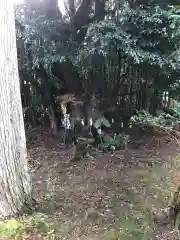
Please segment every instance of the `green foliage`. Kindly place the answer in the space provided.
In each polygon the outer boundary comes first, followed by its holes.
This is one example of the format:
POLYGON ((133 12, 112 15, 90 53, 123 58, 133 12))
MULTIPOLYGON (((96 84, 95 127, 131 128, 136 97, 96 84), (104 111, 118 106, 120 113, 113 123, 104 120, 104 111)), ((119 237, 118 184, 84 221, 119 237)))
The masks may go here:
POLYGON ((24 216, 18 219, 12 219, 0 222, 0 237, 4 238, 9 237, 13 239, 20 239, 31 238, 31 235, 35 234, 39 234, 42 236, 47 236, 50 238, 54 239, 56 233, 61 231, 66 228, 65 227, 62 221, 58 220, 52 220, 49 215, 38 213, 37 214, 30 216, 24 216))
MULTIPOLYGON (((31 18, 28 18, 27 13, 27 5, 21 5, 16 7, 15 12, 16 20, 21 23, 24 27, 22 34, 22 38, 25 44, 25 54, 27 58, 26 66, 23 66, 31 71, 33 69, 43 67, 50 72, 51 70, 52 63, 60 62, 66 62, 72 52, 72 48, 67 41, 64 41, 64 37, 62 33, 57 30, 58 26, 64 24, 62 20, 58 20, 56 19, 50 20, 43 14, 42 10, 37 9, 31 12, 30 13, 31 18)), ((53 77, 52 73, 50 77, 53 77)))
MULTIPOLYGON (((57 105, 54 100, 64 86, 66 81, 61 74, 55 76, 53 71, 54 63, 64 63, 68 61, 72 62, 75 71, 83 77, 80 80, 86 86, 84 79, 91 81, 92 85, 98 84, 93 81, 93 74, 98 76, 95 80, 99 79, 98 86, 98 91, 103 88, 103 95, 111 95, 111 91, 108 87, 113 80, 112 88, 115 87, 119 77, 123 71, 121 64, 124 60, 127 69, 132 66, 136 68, 136 73, 131 73, 134 71, 128 70, 134 79, 132 81, 128 75, 126 83, 131 80, 134 89, 139 92, 139 82, 144 83, 149 81, 147 85, 151 87, 153 93, 154 88, 158 91, 170 90, 172 95, 178 99, 180 86, 179 88, 180 58, 179 59, 180 30, 180 9, 177 5, 170 8, 163 8, 159 6, 152 6, 146 7, 138 6, 132 9, 126 0, 124 5, 121 4, 120 10, 117 17, 115 14, 107 15, 105 20, 90 23, 77 31, 76 37, 72 38, 74 32, 71 28, 75 23, 71 26, 69 17, 49 19, 44 13, 42 9, 37 9, 27 14, 27 5, 22 5, 16 8, 16 19, 24 28, 22 35, 25 45, 25 63, 22 70, 28 75, 29 88, 32 96, 32 91, 36 92, 34 95, 38 102, 38 108, 34 110, 41 109, 44 115, 50 102, 52 102, 57 105), (77 44, 78 40, 76 38, 81 31, 86 33, 80 44, 77 44), (145 72, 148 70, 148 74, 140 77, 138 73, 145 72), (106 86, 101 88, 100 84, 106 86)), ((172 120, 170 116, 160 116, 159 122, 168 123, 172 120)), ((151 99, 151 94, 147 93, 147 101, 151 99)), ((29 102, 33 102, 33 96, 29 101, 25 101, 29 107, 29 102)), ((119 92, 123 92, 123 84, 119 92)), ((23 95, 27 97, 24 89, 23 95)), ((86 93, 90 90, 87 88, 86 93)), ((39 112, 35 117, 39 116, 39 112)))
POLYGON ((125 134, 115 134, 113 138, 103 139, 101 144, 99 144, 99 149, 106 152, 111 151, 119 150, 125 148, 125 146, 127 143, 129 136, 125 134))
POLYGON ((126 59, 132 63, 145 66, 149 66, 153 70, 159 71, 164 75, 170 75, 172 71, 179 69, 179 63, 172 53, 177 50, 177 42, 174 36, 177 29, 172 28, 172 24, 176 22, 175 17, 167 11, 157 6, 145 8, 138 7, 132 10, 128 5, 124 5, 119 15, 119 19, 108 19, 89 26, 85 40, 80 48, 78 53, 77 62, 84 62, 88 65, 97 65, 100 59, 97 56, 101 57, 101 59, 106 57, 111 58, 117 57, 117 52, 120 57, 126 59))
MULTIPOLYGON (((172 36, 174 41, 176 41, 176 44, 179 48, 180 41, 179 43, 180 31, 179 25, 180 23, 180 7, 178 6, 173 6, 175 7, 171 7, 168 12, 168 18, 170 22, 170 29, 172 29, 172 36)), ((177 49, 178 51, 178 48, 177 49)))
POLYGON ((34 216, 28 217, 26 218, 25 216, 22 222, 21 230, 22 234, 24 232, 29 233, 33 233, 33 232, 35 229, 40 232, 47 233, 52 231, 53 230, 52 228, 53 224, 51 224, 50 220, 47 215, 43 214, 37 214, 34 216))
POLYGON ((172 98, 179 101, 180 99, 180 80, 179 79, 177 80, 171 84, 169 89, 172 97, 174 97, 172 98))
POLYGON ((180 108, 178 107, 177 107, 171 110, 171 112, 173 114, 167 114, 163 112, 158 114, 158 116, 154 116, 152 115, 148 112, 144 110, 137 112, 137 114, 131 117, 131 123, 137 125, 138 125, 143 128, 149 128, 147 127, 153 128, 166 129, 164 128, 170 129, 180 124, 180 108))
POLYGON ((177 51, 178 47, 179 37, 178 33, 179 29, 179 9, 173 8, 166 10, 159 7, 149 7, 145 9, 140 7, 132 10, 126 3, 122 8, 118 19, 112 18, 96 23, 90 23, 86 36, 81 46, 77 50, 77 46, 73 42, 69 42, 63 35, 64 21, 55 19, 53 20, 47 20, 40 10, 33 11, 30 21, 25 16, 26 6, 16 9, 16 19, 24 25, 23 37, 26 44, 26 53, 27 55, 30 51, 33 62, 33 67, 38 67, 41 63, 47 70, 47 68, 51 69, 51 64, 55 62, 63 62, 69 59, 74 60, 75 65, 79 68, 81 66, 81 71, 90 71, 92 63, 97 64, 103 61, 104 57, 108 57, 112 58, 117 56, 117 51, 122 58, 126 58, 136 64, 143 64, 155 67, 166 68, 166 72, 172 69, 179 69, 179 65, 172 54, 177 51), (61 25, 62 31, 57 31, 61 25), (80 61, 83 65, 78 65, 80 61))
POLYGON ((0 237, 11 237, 15 235, 16 235, 17 232, 21 225, 14 219, 9 220, 0 222, 0 237))

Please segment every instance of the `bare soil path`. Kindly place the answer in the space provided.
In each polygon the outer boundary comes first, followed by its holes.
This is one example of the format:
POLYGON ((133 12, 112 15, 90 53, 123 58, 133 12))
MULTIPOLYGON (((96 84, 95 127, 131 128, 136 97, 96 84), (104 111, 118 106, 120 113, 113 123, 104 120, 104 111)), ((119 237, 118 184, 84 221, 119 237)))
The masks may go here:
POLYGON ((34 228, 39 228, 42 235, 44 234, 44 239, 95 240, 145 240, 156 239, 173 240, 178 239, 176 235, 169 226, 168 223, 163 221, 156 223, 152 219, 152 209, 159 209, 167 207, 170 196, 180 181, 180 158, 175 150, 170 152, 168 149, 163 149, 158 152, 155 151, 147 152, 140 150, 129 150, 126 152, 120 151, 113 154, 105 154, 97 152, 94 161, 80 161, 74 164, 70 163, 70 159, 72 155, 72 149, 64 149, 62 145, 55 140, 49 139, 29 149, 29 154, 31 162, 33 162, 35 169, 33 173, 33 181, 34 195, 40 203, 40 209, 34 218, 37 223, 34 228))

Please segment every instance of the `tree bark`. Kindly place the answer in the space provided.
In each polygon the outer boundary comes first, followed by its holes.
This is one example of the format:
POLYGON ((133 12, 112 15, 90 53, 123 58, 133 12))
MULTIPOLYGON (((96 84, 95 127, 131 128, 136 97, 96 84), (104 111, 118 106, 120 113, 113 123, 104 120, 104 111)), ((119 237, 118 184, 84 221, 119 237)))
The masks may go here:
POLYGON ((57 128, 58 130, 57 124, 57 120, 55 112, 54 105, 52 102, 51 104, 49 104, 48 108, 48 112, 50 123, 50 128, 51 132, 55 137, 57 134, 57 128))
POLYGON ((105 14, 105 0, 96 0, 95 3, 95 20, 100 21, 104 20, 105 14))
POLYGON ((19 214, 31 195, 31 181, 28 169, 28 165, 26 151, 26 144, 22 108, 18 70, 17 58, 16 43, 15 26, 14 13, 12 1, 2 0, 1 3, 0 26, 1 31, 0 36, 0 50, 1 54, 0 63, 0 138, 0 210, 0 218, 3 218, 19 214))
POLYGON ((71 19, 72 19, 76 11, 75 0, 68 0, 69 14, 71 19))
POLYGON ((42 6, 44 11, 46 15, 46 17, 48 17, 50 19, 62 19, 62 15, 58 6, 58 0, 43 0, 42 2, 42 6))

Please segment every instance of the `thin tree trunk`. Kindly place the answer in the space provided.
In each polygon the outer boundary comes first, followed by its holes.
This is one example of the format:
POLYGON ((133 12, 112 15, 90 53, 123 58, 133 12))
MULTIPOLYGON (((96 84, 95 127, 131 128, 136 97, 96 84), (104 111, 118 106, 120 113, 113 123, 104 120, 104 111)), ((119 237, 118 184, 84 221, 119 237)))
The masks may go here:
POLYGON ((52 134, 56 136, 57 134, 58 129, 57 128, 57 120, 54 107, 53 104, 50 104, 48 107, 48 113, 50 121, 50 129, 52 134))
POLYGON ((0 26, 1 31, 0 36, 0 51, 1 55, 0 62, 0 218, 17 215, 16 214, 20 213, 25 203, 30 199, 31 191, 31 182, 28 170, 28 164, 26 154, 26 144, 21 100, 20 91, 20 86, 18 72, 17 56, 16 45, 15 24, 12 1, 2 0, 1 3, 0 26))

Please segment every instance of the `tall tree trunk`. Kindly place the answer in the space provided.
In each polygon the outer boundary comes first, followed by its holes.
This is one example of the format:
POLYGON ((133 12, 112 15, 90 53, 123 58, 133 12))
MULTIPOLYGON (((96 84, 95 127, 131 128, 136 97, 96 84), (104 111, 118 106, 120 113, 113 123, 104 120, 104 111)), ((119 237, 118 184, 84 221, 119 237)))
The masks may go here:
POLYGON ((58 6, 58 0, 43 0, 42 3, 42 5, 44 12, 49 19, 62 19, 62 15, 58 6))
POLYGON ((16 44, 15 25, 13 6, 12 1, 2 0, 1 3, 0 26, 1 31, 0 38, 1 53, 0 64, 0 138, 0 210, 0 217, 2 218, 15 215, 21 212, 24 205, 30 197, 31 193, 31 185, 30 176, 28 172, 28 164, 26 156, 26 144, 21 100, 20 91, 20 86, 18 72, 16 44))

